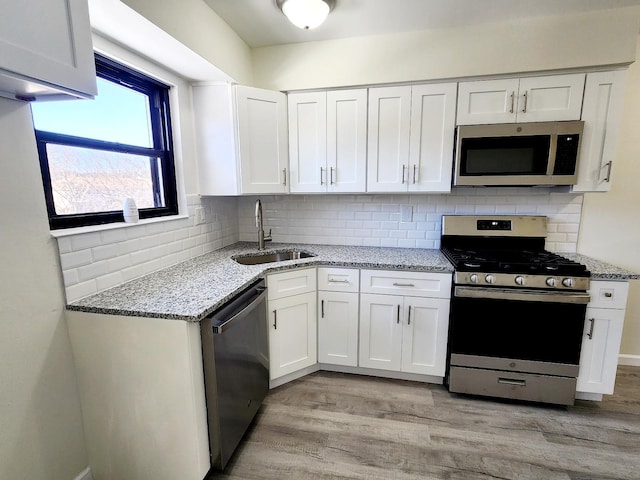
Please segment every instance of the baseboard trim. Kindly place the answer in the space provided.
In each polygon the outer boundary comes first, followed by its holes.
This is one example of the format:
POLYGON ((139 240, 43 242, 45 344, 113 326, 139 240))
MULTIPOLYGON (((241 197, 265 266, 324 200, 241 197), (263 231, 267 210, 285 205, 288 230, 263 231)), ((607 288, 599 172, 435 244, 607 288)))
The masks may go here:
POLYGON ((93 480, 90 467, 87 467, 75 477, 74 480, 93 480))
POLYGON ((619 357, 619 365, 634 366, 640 366, 640 355, 624 354, 620 354, 619 357))

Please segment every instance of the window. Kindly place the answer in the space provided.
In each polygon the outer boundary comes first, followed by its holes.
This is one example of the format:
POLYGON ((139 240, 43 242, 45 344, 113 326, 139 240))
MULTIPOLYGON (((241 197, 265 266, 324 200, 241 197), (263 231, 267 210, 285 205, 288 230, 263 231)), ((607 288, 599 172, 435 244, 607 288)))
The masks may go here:
POLYGON ((98 94, 95 100, 77 100, 31 104, 50 227, 56 229, 124 221, 122 211, 124 200, 129 197, 134 199, 139 210, 141 219, 178 214, 168 95, 169 87, 155 80, 104 57, 96 55, 98 94))

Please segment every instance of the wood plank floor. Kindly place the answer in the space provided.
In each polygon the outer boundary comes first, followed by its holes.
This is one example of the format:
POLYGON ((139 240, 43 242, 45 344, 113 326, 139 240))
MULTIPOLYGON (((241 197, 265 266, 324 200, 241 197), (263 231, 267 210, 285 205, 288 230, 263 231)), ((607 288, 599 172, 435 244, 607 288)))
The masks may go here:
POLYGON ((319 372, 272 390, 240 446, 223 474, 214 474, 210 478, 223 480, 254 479, 344 479, 389 480, 435 479, 602 480, 640 479, 640 367, 619 367, 615 395, 606 397, 602 403, 578 401, 570 408, 495 400, 451 394, 442 386, 325 372, 319 372))

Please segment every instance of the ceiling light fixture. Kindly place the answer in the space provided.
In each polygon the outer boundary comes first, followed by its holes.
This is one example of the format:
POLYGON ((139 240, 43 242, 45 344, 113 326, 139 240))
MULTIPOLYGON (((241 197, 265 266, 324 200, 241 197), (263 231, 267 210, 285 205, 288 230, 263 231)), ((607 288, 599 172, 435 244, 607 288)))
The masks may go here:
POLYGON ((299 28, 307 30, 316 28, 324 22, 329 13, 335 5, 335 0, 275 0, 278 6, 289 20, 293 24, 299 28))

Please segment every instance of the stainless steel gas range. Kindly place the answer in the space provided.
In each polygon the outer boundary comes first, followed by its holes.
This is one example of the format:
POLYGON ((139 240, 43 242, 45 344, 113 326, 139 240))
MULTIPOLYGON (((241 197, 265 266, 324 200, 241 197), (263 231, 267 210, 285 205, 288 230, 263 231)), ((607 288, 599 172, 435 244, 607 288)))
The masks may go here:
POLYGON ((544 249, 547 230, 547 218, 542 216, 443 216, 441 250, 455 266, 449 336, 448 383, 450 391, 471 394, 568 405, 574 402, 586 308, 589 299, 589 273, 584 265, 568 260, 544 249))

